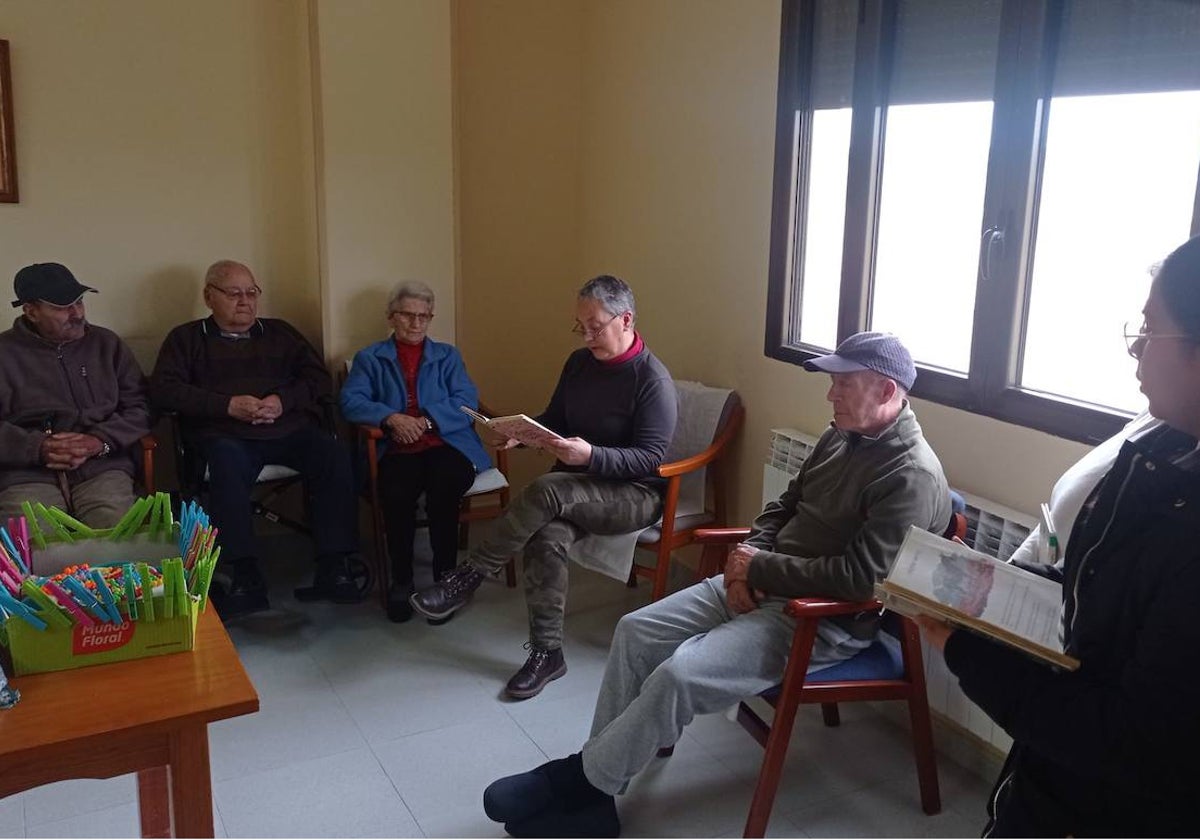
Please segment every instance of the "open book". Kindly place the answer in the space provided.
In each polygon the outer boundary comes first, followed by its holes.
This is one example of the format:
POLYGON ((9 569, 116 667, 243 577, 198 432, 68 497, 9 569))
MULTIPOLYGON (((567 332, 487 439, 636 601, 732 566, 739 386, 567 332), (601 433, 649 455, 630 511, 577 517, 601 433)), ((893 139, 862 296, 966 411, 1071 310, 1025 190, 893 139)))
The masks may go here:
POLYGON ((886 578, 875 586, 876 597, 888 608, 907 616, 930 615, 988 636, 1067 670, 1077 670, 1080 662, 1064 653, 1059 637, 1062 591, 1060 583, 1039 576, 913 526, 909 531, 886 578))
POLYGON ((524 414, 490 418, 464 405, 460 409, 477 422, 487 426, 498 434, 508 438, 514 439, 527 446, 543 449, 548 441, 561 440, 561 436, 524 414))

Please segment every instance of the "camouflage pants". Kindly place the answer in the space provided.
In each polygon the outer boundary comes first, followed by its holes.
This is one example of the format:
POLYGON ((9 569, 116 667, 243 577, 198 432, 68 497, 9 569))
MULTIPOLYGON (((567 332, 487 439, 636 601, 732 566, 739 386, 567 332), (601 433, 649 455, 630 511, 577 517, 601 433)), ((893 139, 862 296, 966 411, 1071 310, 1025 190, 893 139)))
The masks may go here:
POLYGON ((575 540, 586 534, 614 535, 632 532, 652 525, 661 515, 662 498, 656 489, 632 481, 600 478, 564 472, 552 472, 541 476, 526 487, 510 505, 505 515, 498 520, 489 537, 472 551, 468 562, 483 573, 494 574, 500 571, 509 557, 523 549, 525 590, 530 619, 530 642, 537 647, 549 650, 561 648, 568 579, 567 552, 575 540))

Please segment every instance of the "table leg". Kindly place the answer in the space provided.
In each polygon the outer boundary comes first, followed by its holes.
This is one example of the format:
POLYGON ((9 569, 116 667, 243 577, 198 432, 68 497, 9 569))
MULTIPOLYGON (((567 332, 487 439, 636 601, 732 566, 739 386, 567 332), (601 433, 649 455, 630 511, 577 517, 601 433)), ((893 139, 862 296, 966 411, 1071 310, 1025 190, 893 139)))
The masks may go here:
POLYGON ((171 822, 168 767, 162 766, 138 771, 138 791, 141 834, 142 838, 171 838, 171 822))
POLYGON ((170 744, 171 765, 170 788, 174 833, 175 837, 203 837, 210 838, 214 836, 213 809, 207 724, 201 723, 181 728, 172 734, 170 744))

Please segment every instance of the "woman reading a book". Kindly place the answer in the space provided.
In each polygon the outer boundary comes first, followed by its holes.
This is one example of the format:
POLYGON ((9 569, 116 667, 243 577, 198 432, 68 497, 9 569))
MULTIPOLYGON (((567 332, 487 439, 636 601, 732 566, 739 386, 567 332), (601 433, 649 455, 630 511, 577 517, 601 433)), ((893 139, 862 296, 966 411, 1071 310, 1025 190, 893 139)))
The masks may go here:
POLYGON ((512 554, 523 551, 526 598, 530 623, 529 657, 505 687, 507 695, 518 700, 531 697, 567 670, 562 648, 568 558, 583 561, 581 546, 592 567, 623 580, 628 576, 636 535, 661 516, 663 480, 657 474, 676 426, 677 406, 674 384, 665 366, 651 353, 636 330, 634 298, 629 286, 616 277, 604 275, 585 283, 576 300, 574 331, 585 345, 568 357, 546 410, 533 419, 561 437, 548 437, 541 445, 557 459, 552 471, 530 483, 513 501, 488 538, 473 549, 467 562, 434 586, 412 596, 413 607, 428 618, 445 618, 464 605, 487 574, 497 573, 512 554))
POLYGON ((407 280, 390 293, 386 313, 393 335, 358 352, 340 394, 341 411, 350 422, 382 428, 387 438, 379 450, 378 480, 392 574, 386 614, 394 622, 407 621, 412 615, 409 597, 413 590, 413 550, 418 499, 424 494, 433 559, 434 579, 439 580, 455 567, 457 559, 459 510, 462 498, 474 481, 477 472, 491 468, 491 462, 463 407, 478 408, 477 390, 456 347, 426 337, 434 312, 435 295, 426 284, 407 280))
POLYGON ((1071 533, 1061 565, 1021 565, 1061 582, 1064 651, 1082 662, 1078 671, 1062 672, 978 635, 923 617, 919 621, 930 643, 940 649, 963 690, 1015 740, 991 798, 986 836, 1167 836, 1200 834, 1200 814, 1192 802, 1200 777, 1200 621, 1195 617, 1200 575, 1200 240, 1196 236, 1170 254, 1155 273, 1141 328, 1125 335, 1152 421, 1124 429, 1106 472, 1091 469, 1063 477, 1086 487, 1056 487, 1056 496, 1072 490, 1084 499, 1073 522, 1056 522, 1058 528, 1071 533))

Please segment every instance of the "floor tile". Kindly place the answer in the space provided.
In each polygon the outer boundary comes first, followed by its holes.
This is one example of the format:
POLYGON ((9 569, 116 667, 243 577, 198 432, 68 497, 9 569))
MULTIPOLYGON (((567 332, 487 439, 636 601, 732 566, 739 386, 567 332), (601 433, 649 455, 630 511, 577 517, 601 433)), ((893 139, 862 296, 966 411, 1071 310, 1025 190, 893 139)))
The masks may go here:
POLYGON ((503 836, 502 827, 490 822, 482 811, 482 794, 485 787, 497 778, 525 771, 544 762, 546 757, 510 718, 503 716, 485 721, 471 721, 374 745, 373 749, 424 833, 436 837, 477 836, 503 836))
POLYGON ((214 792, 225 828, 233 837, 404 837, 421 836, 417 825, 371 751, 364 748, 332 756, 292 763, 286 766, 217 784, 214 792))
POLYGON ((810 836, 819 837, 969 837, 978 836, 983 822, 970 819, 951 809, 945 809, 939 814, 931 816, 923 813, 919 801, 907 785, 890 782, 871 786, 794 811, 783 812, 788 820, 810 836))
POLYGON ((684 739, 677 744, 674 754, 668 758, 656 758, 632 781, 626 794, 618 798, 618 810, 622 820, 623 833, 634 836, 707 837, 732 831, 742 824, 752 795, 752 786, 716 761, 695 741, 684 739))
POLYGON ((24 811, 23 807, 24 801, 24 794, 16 794, 0 799, 0 837, 25 837, 24 811))
POLYGON ((140 836, 140 824, 136 802, 126 802, 120 804, 80 814, 64 819, 27 826, 27 837, 96 838, 127 838, 140 836))
POLYGON ((76 779, 58 782, 32 789, 22 794, 25 805, 25 822, 28 827, 59 821, 123 804, 136 802, 137 792, 136 774, 129 774, 109 779, 76 779))
POLYGON ((333 690, 328 688, 282 696, 260 696, 260 711, 254 714, 217 722, 210 726, 210 758, 214 780, 225 780, 299 761, 345 752, 365 746, 365 740, 333 690))

